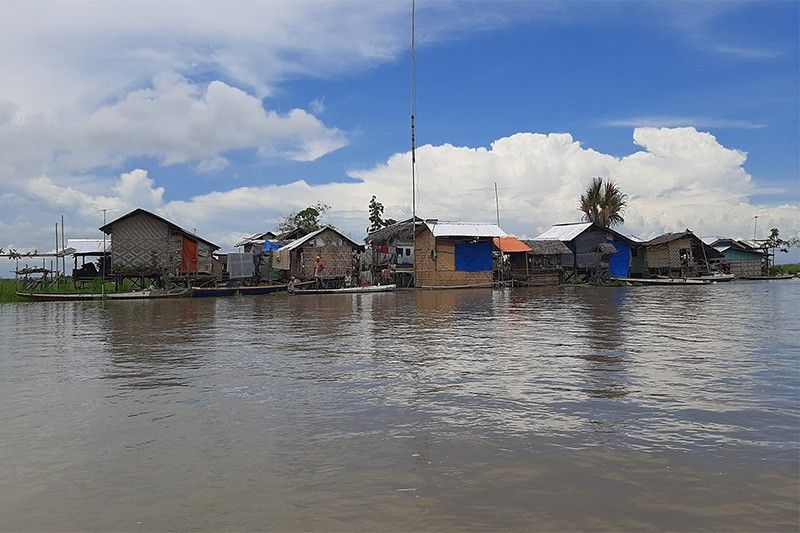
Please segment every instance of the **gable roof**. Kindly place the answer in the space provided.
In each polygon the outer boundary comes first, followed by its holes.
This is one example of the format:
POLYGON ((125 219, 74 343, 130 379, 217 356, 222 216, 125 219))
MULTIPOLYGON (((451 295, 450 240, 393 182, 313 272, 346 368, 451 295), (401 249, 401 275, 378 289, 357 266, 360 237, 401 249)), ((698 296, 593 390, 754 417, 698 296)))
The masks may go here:
MULTIPOLYGON (((414 219, 410 218, 384 227, 367 234, 364 241, 368 243, 379 242, 385 242, 406 232, 408 232, 408 237, 412 238, 412 229, 414 225, 414 219)), ((416 217, 416 225, 417 227, 421 226, 424 221, 421 217, 416 217)))
POLYGON ((234 247, 238 247, 243 246, 247 244, 263 244, 267 240, 271 240, 277 237, 272 231, 266 231, 266 232, 254 234, 248 237, 244 238, 235 244, 234 247))
POLYGON ((572 252, 561 240, 543 240, 536 239, 532 240, 525 240, 524 242, 530 246, 534 255, 553 255, 572 254, 572 252))
POLYGON ((289 243, 277 250, 280 251, 284 251, 293 250, 301 246, 326 230, 330 230, 336 233, 344 239, 350 242, 356 248, 363 246, 357 243, 347 236, 338 230, 330 226, 325 226, 321 228, 289 243))
POLYGON ((686 231, 682 232, 666 233, 650 240, 644 243, 645 246, 651 246, 664 244, 687 237, 692 238, 692 237, 697 238, 693 233, 687 229, 686 231))
POLYGON ((214 249, 220 249, 220 247, 201 237, 193 233, 162 217, 141 208, 138 208, 112 221, 99 228, 102 231, 107 234, 112 234, 112 229, 114 224, 123 220, 139 214, 143 214, 156 219, 166 224, 170 228, 194 239, 204 242, 214 249))
POLYGON ((593 227, 604 232, 610 233, 620 240, 633 244, 638 244, 639 242, 611 228, 600 226, 592 222, 578 222, 576 223, 567 223, 555 224, 549 229, 535 238, 535 240, 556 240, 564 242, 570 242, 576 238, 585 231, 593 227))
POLYGON ((493 240, 494 246, 503 252, 508 253, 520 253, 531 252, 532 248, 516 237, 495 237, 493 240))
POLYGON ((506 237, 508 236, 497 224, 463 222, 441 221, 434 219, 425 220, 425 225, 428 227, 435 237, 506 237))

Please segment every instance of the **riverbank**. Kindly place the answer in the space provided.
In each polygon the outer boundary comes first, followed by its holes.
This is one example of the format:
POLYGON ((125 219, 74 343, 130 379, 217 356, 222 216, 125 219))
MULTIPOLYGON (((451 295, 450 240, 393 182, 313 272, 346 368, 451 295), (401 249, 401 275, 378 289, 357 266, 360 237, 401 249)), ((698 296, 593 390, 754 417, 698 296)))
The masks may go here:
MULTIPOLYGON (((85 294, 99 294, 103 292, 103 283, 99 280, 81 285, 76 285, 74 281, 70 279, 65 279, 60 284, 42 289, 36 289, 36 292, 51 294, 78 293, 85 294)), ((27 300, 16 295, 16 292, 25 290, 24 285, 17 281, 12 279, 0 279, 0 303, 6 303, 23 302, 27 300)), ((106 282, 104 291, 108 294, 116 292, 114 283, 106 282)), ((125 291, 132 290, 128 285, 122 289, 125 291)))

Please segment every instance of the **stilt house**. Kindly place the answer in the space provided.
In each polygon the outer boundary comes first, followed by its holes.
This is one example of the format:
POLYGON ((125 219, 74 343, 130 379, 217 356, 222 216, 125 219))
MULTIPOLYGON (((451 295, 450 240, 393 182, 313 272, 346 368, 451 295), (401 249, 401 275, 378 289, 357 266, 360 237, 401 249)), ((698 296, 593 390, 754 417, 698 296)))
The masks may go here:
POLYGON ((561 242, 570 250, 570 255, 562 257, 562 267, 568 272, 565 276, 566 280, 587 277, 591 271, 600 268, 608 268, 612 276, 627 278, 630 274, 632 256, 639 253, 637 242, 622 234, 610 228, 603 227, 591 222, 576 223, 558 224, 536 237, 535 241, 556 240, 561 242), (613 253, 609 247, 604 244, 611 244, 613 248, 613 253), (604 266, 604 257, 608 259, 608 263, 604 266))
POLYGON ((514 237, 495 237, 493 240, 494 247, 499 253, 498 267, 496 276, 499 281, 507 281, 512 280, 527 283, 530 274, 529 261, 529 254, 532 250, 527 244, 514 237))
POLYGON ((705 275, 717 270, 723 258, 723 254, 713 247, 708 245, 687 229, 685 232, 668 233, 642 243, 645 251, 644 262, 644 276, 661 275, 687 277, 705 275))
POLYGON ((289 243, 274 252, 273 267, 282 270, 288 271, 289 275, 301 279, 312 279, 314 275, 314 263, 317 256, 321 257, 324 263, 323 279, 332 279, 342 278, 354 274, 354 254, 358 254, 363 247, 333 227, 323 227, 289 243))
MULTIPOLYGON (((414 257, 414 240, 413 236, 414 220, 410 218, 369 233, 365 239, 368 249, 368 259, 371 266, 372 279, 376 280, 383 279, 381 273, 389 271, 394 282, 400 286, 407 287, 413 285, 414 257)), ((417 229, 425 222, 420 218, 416 218, 417 229)))
POLYGON ((532 249, 528 255, 529 265, 529 285, 557 285, 563 281, 564 263, 572 264, 572 252, 565 244, 557 240, 527 240, 523 241, 532 249))
POLYGON ((726 238, 717 238, 711 244, 712 247, 723 255, 722 263, 723 269, 737 277, 751 277, 767 275, 768 271, 768 254, 764 249, 744 241, 726 238))
POLYGON ((493 282, 493 238, 509 236, 496 224, 453 222, 446 222, 435 219, 430 219, 418 225, 415 243, 415 269, 416 273, 415 286, 423 287, 490 286, 493 282))
POLYGON ((161 217, 143 209, 136 209, 103 226, 99 229, 112 237, 111 264, 112 271, 119 276, 148 277, 173 276, 188 276, 200 274, 211 274, 213 261, 212 254, 219 246, 161 217))

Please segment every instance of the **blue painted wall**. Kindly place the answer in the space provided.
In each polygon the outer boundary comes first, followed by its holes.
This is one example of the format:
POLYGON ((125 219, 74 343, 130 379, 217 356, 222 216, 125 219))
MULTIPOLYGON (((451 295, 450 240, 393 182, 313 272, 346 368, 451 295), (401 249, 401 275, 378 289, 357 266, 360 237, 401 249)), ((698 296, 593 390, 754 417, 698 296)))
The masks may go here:
POLYGON ((608 241, 612 243, 617 250, 617 252, 610 257, 610 269, 612 276, 619 277, 629 277, 630 270, 631 256, 630 246, 626 242, 616 241, 608 241))

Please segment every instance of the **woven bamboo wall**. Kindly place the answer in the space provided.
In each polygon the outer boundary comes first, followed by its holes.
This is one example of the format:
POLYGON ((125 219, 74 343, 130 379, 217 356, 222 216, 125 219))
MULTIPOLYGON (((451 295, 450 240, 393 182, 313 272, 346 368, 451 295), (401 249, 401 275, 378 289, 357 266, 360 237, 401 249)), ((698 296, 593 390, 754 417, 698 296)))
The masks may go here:
POLYGON ((441 238, 436 240, 430 230, 424 229, 417 237, 415 254, 416 262, 416 277, 415 284, 419 287, 438 287, 492 284, 492 272, 461 272, 455 271, 455 241, 441 238), (431 252, 435 248, 435 257, 431 259, 431 252))
POLYGON ((731 261, 729 264, 730 273, 738 277, 751 277, 764 275, 762 267, 762 262, 759 258, 755 260, 749 260, 731 261))
MULTIPOLYGON (((646 247, 645 265, 647 269, 655 269, 664 268, 677 269, 681 268, 680 249, 688 249, 691 258, 691 250, 692 242, 690 238, 681 238, 664 244, 646 247)), ((689 265, 694 261, 690 259, 689 265)))
MULTIPOLYGON (((183 234, 173 230, 165 223, 155 218, 140 213, 112 224, 112 233, 115 244, 112 248, 112 268, 124 272, 179 274, 182 269, 182 248, 183 234)), ((211 273, 213 260, 211 246, 199 240, 197 244, 198 261, 197 272, 202 273, 211 273)))
POLYGON ((165 272, 170 270, 170 266, 173 265, 173 256, 177 255, 177 263, 175 267, 180 266, 180 241, 176 244, 169 234, 168 227, 165 223, 143 214, 138 214, 114 223, 112 230, 112 237, 114 244, 112 248, 112 269, 128 272, 139 271, 165 272))

